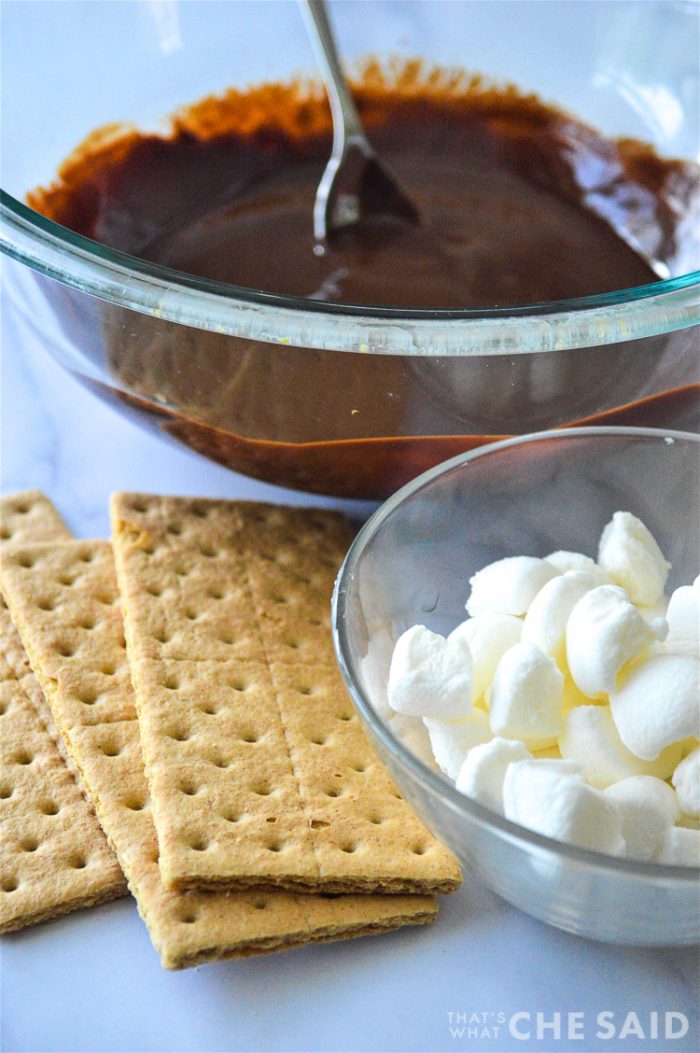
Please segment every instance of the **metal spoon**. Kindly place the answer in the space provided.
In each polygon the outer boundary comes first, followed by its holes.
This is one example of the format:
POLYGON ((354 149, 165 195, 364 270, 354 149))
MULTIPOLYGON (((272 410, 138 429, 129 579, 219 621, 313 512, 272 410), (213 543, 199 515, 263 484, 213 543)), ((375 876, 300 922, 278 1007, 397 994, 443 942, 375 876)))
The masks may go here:
POLYGON ((315 239, 320 243, 330 240, 341 230, 346 230, 368 216, 397 217, 412 223, 419 223, 419 213, 387 165, 379 158, 368 140, 342 71, 324 0, 300 0, 306 23, 321 69, 331 108, 333 124, 333 143, 331 155, 319 184, 315 201, 313 218, 315 239))

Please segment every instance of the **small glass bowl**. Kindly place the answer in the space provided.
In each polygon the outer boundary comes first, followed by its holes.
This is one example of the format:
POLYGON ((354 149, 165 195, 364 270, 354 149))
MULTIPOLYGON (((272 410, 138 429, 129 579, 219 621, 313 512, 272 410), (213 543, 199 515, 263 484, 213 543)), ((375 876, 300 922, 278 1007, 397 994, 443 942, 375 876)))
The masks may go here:
POLYGON ((630 510, 648 525, 672 565, 668 590, 695 579, 700 549, 700 438, 686 433, 637 428, 581 428, 533 435, 496 443, 447 461, 408 484, 381 507, 359 532, 341 569, 333 599, 334 638, 340 668, 366 730, 397 786, 428 826, 460 860, 499 895, 534 916, 567 931, 607 942, 634 945, 683 945, 696 942, 700 934, 697 869, 629 861, 557 842, 514 824, 459 793, 451 782, 409 750, 382 715, 392 642, 406 629, 417 622, 445 634, 464 619, 469 577, 483 565, 500 558, 522 554, 541 556, 559 548, 594 554, 602 528, 616 510, 630 510))

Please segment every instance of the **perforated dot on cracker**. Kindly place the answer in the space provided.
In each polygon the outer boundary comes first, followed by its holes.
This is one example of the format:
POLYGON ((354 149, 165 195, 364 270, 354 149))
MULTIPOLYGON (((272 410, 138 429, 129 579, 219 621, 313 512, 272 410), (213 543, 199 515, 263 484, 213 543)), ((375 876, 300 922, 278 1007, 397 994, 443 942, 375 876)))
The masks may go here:
POLYGON ((112 501, 113 542, 125 616, 127 640, 164 883, 171 888, 241 889, 250 886, 324 892, 440 892, 453 890, 461 879, 456 861, 427 830, 396 791, 369 744, 337 672, 330 630, 330 600, 334 579, 351 538, 347 522, 335 513, 240 502, 211 501, 119 493, 112 501))
MULTIPOLYGON (((174 970, 221 958, 242 957, 287 949, 306 944, 380 933, 406 925, 426 924, 434 919, 438 907, 431 896, 343 896, 330 898, 281 892, 176 892, 167 890, 161 880, 158 843, 153 821, 130 679, 121 674, 124 662, 124 637, 111 546, 103 542, 69 542, 60 544, 22 547, 7 553, 0 572, 0 580, 27 651, 103 827, 113 845, 163 965, 174 970), (53 618, 47 620, 43 602, 45 595, 59 598, 53 618)), ((218 817, 222 825, 234 820, 233 812, 218 817)))

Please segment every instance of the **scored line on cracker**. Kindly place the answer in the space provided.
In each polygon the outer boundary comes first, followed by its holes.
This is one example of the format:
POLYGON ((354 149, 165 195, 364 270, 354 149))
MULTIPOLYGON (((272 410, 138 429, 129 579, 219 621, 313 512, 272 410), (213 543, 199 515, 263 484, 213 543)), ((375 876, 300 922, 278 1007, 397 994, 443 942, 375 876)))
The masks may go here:
POLYGON ((164 967, 177 969, 224 957, 242 957, 319 942, 387 931, 408 924, 425 924, 435 919, 436 901, 430 896, 343 896, 330 898, 278 892, 266 893, 169 892, 162 884, 158 860, 158 844, 151 813, 130 681, 116 676, 124 661, 122 629, 111 545, 103 542, 71 542, 12 549, 3 562, 0 581, 27 651, 103 827, 115 850, 164 967), (64 613, 47 618, 42 599, 53 596, 63 597, 64 613), (91 696, 100 685, 105 688, 104 698, 91 696), (91 715, 100 704, 101 721, 91 715), (110 676, 118 682, 110 687, 110 676))
POLYGON ((273 887, 326 892, 429 892, 454 890, 461 879, 456 861, 426 829, 395 789, 365 737, 336 667, 329 622, 331 586, 350 539, 347 523, 335 513, 258 504, 117 493, 112 500, 113 539, 125 617, 128 648, 165 885, 174 888, 216 888, 273 887))

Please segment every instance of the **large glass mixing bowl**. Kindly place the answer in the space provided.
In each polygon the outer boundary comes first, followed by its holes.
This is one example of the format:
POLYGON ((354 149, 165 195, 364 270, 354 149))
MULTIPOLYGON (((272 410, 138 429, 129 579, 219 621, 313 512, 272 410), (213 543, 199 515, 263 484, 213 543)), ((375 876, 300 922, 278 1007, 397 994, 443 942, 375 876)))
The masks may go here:
MULTIPOLYGON (((15 261, 4 268, 12 305, 54 356, 96 393, 140 421, 237 470, 291 487, 341 496, 379 498, 446 457, 499 437, 580 422, 690 425, 697 403, 697 323, 700 316, 700 273, 681 273, 635 289, 572 301, 478 311, 372 309, 314 303, 197 279, 112 250, 47 220, 21 203, 28 189, 50 181, 61 161, 91 129, 114 121, 157 129, 162 116, 211 92, 316 69, 296 2, 214 2, 187 0, 24 3, 3 3, 3 250, 15 261)), ((672 0, 588 2, 473 2, 346 0, 333 6, 341 48, 348 63, 369 52, 421 57, 429 63, 470 68, 538 92, 610 135, 649 140, 664 156, 698 158, 698 6, 672 0)))
POLYGON ((393 641, 408 627, 419 623, 445 635, 463 620, 470 575, 494 559, 525 554, 540 556, 561 548, 594 555, 602 528, 616 510, 630 510, 649 526, 672 565, 668 590, 694 580, 700 556, 700 440, 694 435, 650 429, 591 428, 540 434, 498 443, 453 459, 418 478, 387 501, 364 526, 349 551, 336 584, 333 619, 336 649, 343 676, 368 734, 401 792, 431 829, 477 876, 504 898, 529 913, 564 930, 603 941, 635 945, 679 945, 695 943, 700 936, 700 870, 626 860, 553 841, 509 821, 456 791, 453 783, 422 760, 382 713, 386 711, 385 691, 393 641))

